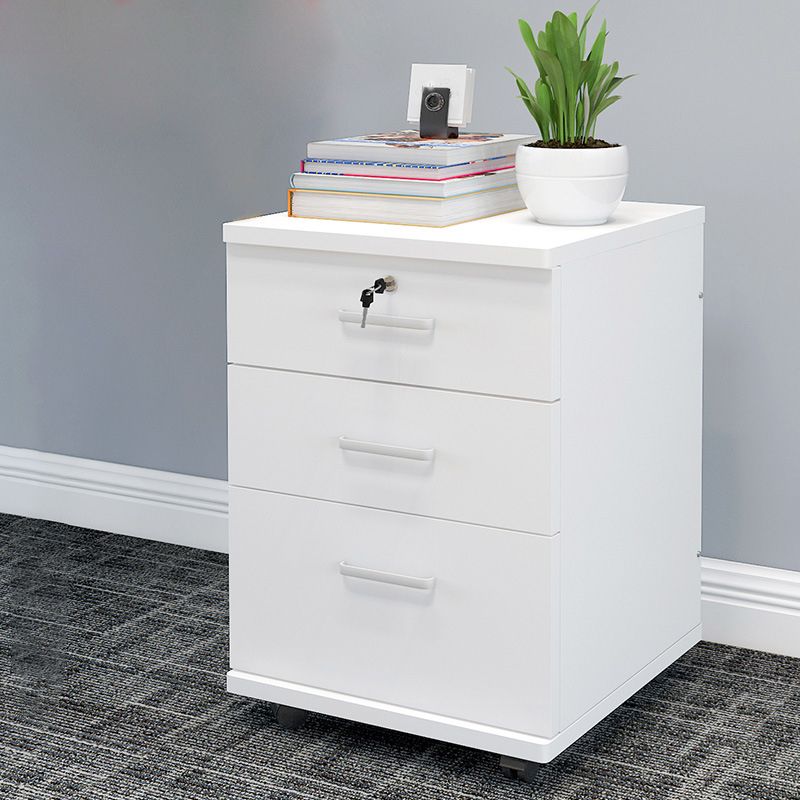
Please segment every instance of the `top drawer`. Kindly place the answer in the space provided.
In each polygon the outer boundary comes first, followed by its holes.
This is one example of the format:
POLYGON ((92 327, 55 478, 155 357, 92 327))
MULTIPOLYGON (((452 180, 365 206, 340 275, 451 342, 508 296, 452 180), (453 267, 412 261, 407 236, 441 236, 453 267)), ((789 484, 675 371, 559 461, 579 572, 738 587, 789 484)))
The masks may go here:
POLYGON ((228 361, 232 363, 540 400, 554 400, 559 398, 558 348, 560 271, 402 259, 374 258, 360 255, 239 245, 228 245, 228 361), (397 292, 377 296, 369 311, 366 329, 360 328, 360 292, 378 278, 391 274, 397 279, 397 292))

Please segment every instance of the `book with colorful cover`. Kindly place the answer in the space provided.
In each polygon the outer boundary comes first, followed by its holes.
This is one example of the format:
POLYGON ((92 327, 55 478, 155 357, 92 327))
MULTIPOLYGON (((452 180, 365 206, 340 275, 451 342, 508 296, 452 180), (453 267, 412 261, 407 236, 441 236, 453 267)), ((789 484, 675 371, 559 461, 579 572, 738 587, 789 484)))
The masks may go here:
POLYGON ((406 130, 393 132, 348 137, 309 143, 307 150, 307 159, 349 160, 394 163, 411 163, 444 166, 514 154, 519 145, 533 142, 537 137, 520 134, 482 133, 463 133, 453 139, 421 139, 417 130, 406 130))
POLYGON ((429 181, 441 181, 478 175, 513 168, 515 164, 515 155, 509 155, 474 161, 461 162, 450 166, 430 164, 421 164, 332 159, 306 159, 301 162, 300 172, 311 174, 342 175, 361 177, 399 178, 408 180, 429 181))

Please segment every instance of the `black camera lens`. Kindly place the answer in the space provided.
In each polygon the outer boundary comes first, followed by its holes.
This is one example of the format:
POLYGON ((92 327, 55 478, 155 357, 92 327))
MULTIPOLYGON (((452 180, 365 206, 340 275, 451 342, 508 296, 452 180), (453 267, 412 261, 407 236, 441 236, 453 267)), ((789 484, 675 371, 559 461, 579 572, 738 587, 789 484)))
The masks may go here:
POLYGON ((425 98, 425 105, 428 110, 432 112, 440 111, 444 105, 444 98, 440 92, 429 92, 425 98))

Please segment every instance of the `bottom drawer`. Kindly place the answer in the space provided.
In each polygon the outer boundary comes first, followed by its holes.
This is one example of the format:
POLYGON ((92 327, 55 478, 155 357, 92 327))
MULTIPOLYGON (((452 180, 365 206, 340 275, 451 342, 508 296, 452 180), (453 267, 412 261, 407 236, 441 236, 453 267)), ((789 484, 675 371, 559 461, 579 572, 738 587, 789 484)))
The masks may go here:
POLYGON ((544 736, 556 733, 557 691, 557 580, 559 536, 546 537, 240 488, 230 487, 230 553, 231 667, 235 669, 457 718, 544 736))

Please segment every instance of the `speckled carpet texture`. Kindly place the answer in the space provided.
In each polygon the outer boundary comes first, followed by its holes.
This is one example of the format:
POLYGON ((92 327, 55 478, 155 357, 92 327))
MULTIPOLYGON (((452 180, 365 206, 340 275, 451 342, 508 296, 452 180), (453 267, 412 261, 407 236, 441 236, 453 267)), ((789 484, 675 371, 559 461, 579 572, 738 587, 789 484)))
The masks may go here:
POLYGON ((0 515, 0 640, 2 699, 0 710, 0 798, 219 800, 285 800, 302 798, 369 800, 508 798, 594 799, 699 798, 763 800, 800 800, 800 660, 704 643, 697 646, 541 772, 534 787, 504 779, 494 755, 316 715, 298 732, 278 728, 266 704, 225 694, 224 679, 227 663, 227 563, 223 555, 27 519, 0 515))

